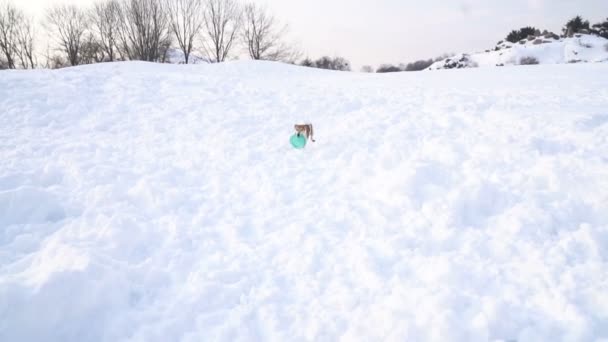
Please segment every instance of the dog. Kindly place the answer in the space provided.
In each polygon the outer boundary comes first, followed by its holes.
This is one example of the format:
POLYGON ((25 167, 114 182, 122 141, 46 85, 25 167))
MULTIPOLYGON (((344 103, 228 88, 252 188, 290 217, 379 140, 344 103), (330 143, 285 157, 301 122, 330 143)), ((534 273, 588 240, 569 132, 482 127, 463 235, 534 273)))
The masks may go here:
POLYGON ((313 136, 314 132, 312 124, 298 124, 294 125, 294 127, 299 137, 301 134, 305 134, 306 138, 306 139, 310 139, 312 142, 316 142, 315 141, 313 136))

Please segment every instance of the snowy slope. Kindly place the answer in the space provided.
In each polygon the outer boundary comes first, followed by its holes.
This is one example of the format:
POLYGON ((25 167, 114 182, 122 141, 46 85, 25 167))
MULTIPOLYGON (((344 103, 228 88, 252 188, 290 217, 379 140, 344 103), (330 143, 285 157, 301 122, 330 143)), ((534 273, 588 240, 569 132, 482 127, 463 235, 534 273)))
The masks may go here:
POLYGON ((446 69, 456 61, 460 61, 464 58, 467 62, 461 63, 464 67, 487 67, 496 66, 519 65, 522 59, 528 57, 535 58, 539 64, 591 63, 602 62, 608 62, 608 39, 592 35, 578 35, 571 38, 554 39, 546 38, 541 36, 534 40, 526 40, 524 44, 516 43, 503 42, 497 45, 497 49, 485 52, 470 54, 461 54, 442 61, 436 62, 427 69, 431 70, 446 69))
POLYGON ((608 338, 608 83, 608 64, 475 69, 443 73, 365 74, 334 72, 270 63, 238 62, 215 65, 159 65, 144 63, 101 64, 54 71, 5 71, 0 74, 0 341, 595 341, 608 338), (314 122, 317 142, 300 151, 287 145, 294 122, 306 120, 314 122))

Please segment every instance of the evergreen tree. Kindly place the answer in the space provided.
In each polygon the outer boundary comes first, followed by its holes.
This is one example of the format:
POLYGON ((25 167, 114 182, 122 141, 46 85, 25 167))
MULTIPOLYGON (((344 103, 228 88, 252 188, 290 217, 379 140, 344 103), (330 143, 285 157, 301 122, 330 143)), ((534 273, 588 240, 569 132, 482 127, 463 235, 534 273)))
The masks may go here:
POLYGON ((512 43, 515 43, 526 38, 531 35, 539 35, 540 33, 541 32, 537 29, 533 27, 527 26, 529 27, 524 27, 518 30, 514 30, 509 33, 506 38, 506 40, 512 43))
POLYGON ((591 32, 604 38, 608 39, 608 18, 603 22, 597 23, 592 26, 591 32))
POLYGON ((577 16, 568 21, 563 29, 563 32, 564 36, 568 37, 573 35, 574 34, 579 33, 583 30, 588 30, 589 32, 590 28, 589 21, 583 20, 583 18, 579 15, 577 15, 577 16))

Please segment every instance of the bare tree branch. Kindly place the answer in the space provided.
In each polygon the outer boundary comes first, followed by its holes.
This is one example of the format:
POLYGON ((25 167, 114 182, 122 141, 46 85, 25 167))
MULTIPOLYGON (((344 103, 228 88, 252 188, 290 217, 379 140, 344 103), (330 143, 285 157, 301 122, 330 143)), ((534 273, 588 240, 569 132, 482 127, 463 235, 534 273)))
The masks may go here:
POLYGON ((89 14, 90 17, 92 30, 94 31, 100 47, 103 51, 104 55, 107 56, 107 60, 111 62, 117 59, 117 44, 119 24, 120 4, 117 0, 106 0, 102 2, 95 3, 89 14))
POLYGON ((299 52, 284 42, 283 38, 286 34, 288 30, 287 25, 280 25, 276 19, 268 11, 266 7, 260 7, 252 3, 246 6, 244 10, 244 25, 241 34, 243 42, 247 49, 249 56, 255 60, 267 60, 293 62, 301 56, 299 52))
POLYGON ((100 42, 92 33, 88 33, 85 37, 81 49, 81 64, 87 64, 100 63, 106 61, 106 52, 103 48, 100 42))
POLYGON ((16 68, 16 61, 18 50, 18 28, 20 24, 21 18, 23 16, 19 10, 15 6, 8 2, 0 2, 0 51, 6 60, 7 66, 10 70, 16 68))
POLYGON ((168 29, 168 18, 163 3, 159 0, 123 0, 120 7, 120 17, 119 43, 122 54, 132 60, 159 61, 164 61, 171 42, 168 29))
POLYGON ((74 5, 57 5, 47 10, 46 21, 47 28, 55 35, 61 48, 66 55, 69 62, 72 66, 79 65, 81 61, 81 50, 85 40, 84 37, 89 24, 84 11, 74 5))
POLYGON ((235 0, 206 0, 206 4, 204 12, 204 35, 203 46, 210 60, 214 62, 222 62, 226 60, 232 49, 241 25, 242 19, 241 11, 239 3, 235 0))
POLYGON ((18 48, 18 55, 21 63, 21 67, 25 69, 29 68, 34 69, 36 66, 34 48, 34 22, 32 18, 27 18, 23 15, 21 23, 18 28, 17 32, 18 48))
POLYGON ((195 39, 200 33, 203 26, 203 5, 202 0, 167 0, 167 12, 169 17, 170 27, 172 32, 175 36, 179 46, 184 55, 185 63, 188 64, 190 55, 194 48, 194 43, 195 39))

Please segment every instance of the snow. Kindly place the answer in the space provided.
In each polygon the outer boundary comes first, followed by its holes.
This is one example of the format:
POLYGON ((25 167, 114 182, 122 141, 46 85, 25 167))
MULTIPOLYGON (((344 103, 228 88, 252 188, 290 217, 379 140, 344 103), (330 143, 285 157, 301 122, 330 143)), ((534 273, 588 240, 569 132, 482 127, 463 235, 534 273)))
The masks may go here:
POLYGON ((608 338, 608 83, 608 64, 549 65, 459 70, 454 72, 375 74, 334 72, 266 62, 234 62, 215 65, 165 65, 125 62, 56 70, 5 71, 0 74, 0 341, 359 341, 595 341, 608 338), (309 142, 305 150, 295 150, 288 144, 294 123, 304 118, 314 123, 316 143, 309 142))
MULTIPOLYGON (((503 42, 496 46, 500 49, 490 51, 471 54, 466 54, 469 63, 460 63, 466 65, 463 67, 487 67, 517 65, 521 63, 522 58, 531 57, 535 58, 541 64, 589 63, 608 62, 608 40, 602 37, 591 35, 579 34, 573 37, 557 40, 541 37, 536 38, 545 42, 541 44, 535 44, 534 40, 525 42, 525 44, 503 42)), ((434 63, 428 70, 446 69, 446 60, 434 63)), ((463 54, 450 58, 452 60, 462 59, 463 54)))

